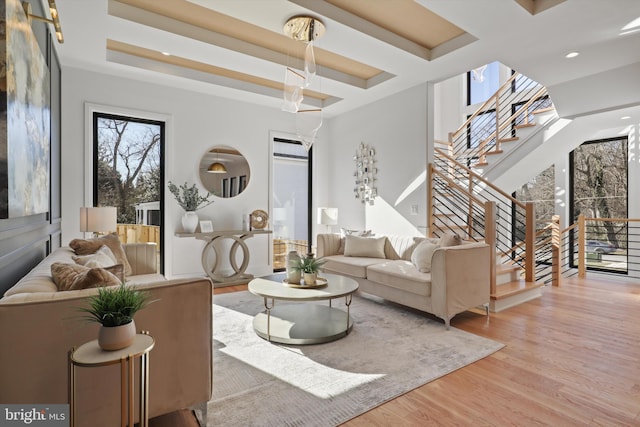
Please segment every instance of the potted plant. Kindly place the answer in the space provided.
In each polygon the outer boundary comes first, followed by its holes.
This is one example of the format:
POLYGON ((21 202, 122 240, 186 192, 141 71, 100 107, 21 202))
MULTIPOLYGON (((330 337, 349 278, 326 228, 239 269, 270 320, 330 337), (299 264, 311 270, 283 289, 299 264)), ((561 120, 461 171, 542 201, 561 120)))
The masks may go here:
POLYGON ((201 196, 196 185, 188 186, 187 182, 186 182, 178 187, 169 180, 168 185, 169 190, 173 195, 179 205, 184 209, 185 213, 182 218, 182 223, 184 231, 188 233, 194 233, 198 224, 198 217, 195 211, 214 203, 214 200, 208 200, 211 195, 209 192, 206 196, 201 196))
POLYGON ((128 286, 123 283, 119 286, 99 288, 98 294, 89 298, 89 307, 79 309, 87 314, 83 317, 87 320, 101 324, 98 337, 98 343, 103 350, 116 350, 124 348, 132 344, 136 334, 136 329, 133 317, 140 310, 149 304, 147 293, 138 290, 132 286, 128 286))
POLYGON ((293 268, 295 270, 302 272, 305 285, 315 285, 318 273, 321 267, 325 262, 324 260, 313 257, 313 254, 309 254, 305 256, 301 256, 299 260, 296 260, 295 264, 293 268))

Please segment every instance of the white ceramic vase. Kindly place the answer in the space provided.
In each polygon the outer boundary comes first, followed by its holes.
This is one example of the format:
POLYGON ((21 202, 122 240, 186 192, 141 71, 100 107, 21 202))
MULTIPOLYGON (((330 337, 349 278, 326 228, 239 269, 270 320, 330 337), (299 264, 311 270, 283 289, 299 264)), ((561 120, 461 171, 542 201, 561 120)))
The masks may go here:
POLYGON ((194 233, 198 225, 199 219, 195 211, 188 211, 183 214, 181 221, 184 232, 189 233, 194 233))
POLYGON ((291 251, 287 254, 286 261, 286 268, 287 282, 290 284, 299 284, 301 279, 301 274, 300 270, 295 269, 295 267, 300 258, 296 251, 291 251))
POLYGON ((112 351, 125 348, 131 345, 135 341, 136 331, 135 323, 133 320, 129 323, 124 325, 110 327, 100 326, 98 337, 98 344, 103 350, 112 351))

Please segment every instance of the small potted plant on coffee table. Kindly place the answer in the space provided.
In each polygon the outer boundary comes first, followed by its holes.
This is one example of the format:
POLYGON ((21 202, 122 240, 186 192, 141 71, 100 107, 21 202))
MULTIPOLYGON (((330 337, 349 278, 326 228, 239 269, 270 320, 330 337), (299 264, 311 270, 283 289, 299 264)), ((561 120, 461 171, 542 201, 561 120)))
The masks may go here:
POLYGON ((303 280, 305 285, 309 285, 311 286, 316 284, 317 275, 321 267, 325 262, 324 260, 316 258, 312 254, 308 254, 305 256, 301 256, 299 260, 297 260, 295 264, 294 269, 301 271, 303 275, 303 280))
POLYGON ((136 326, 133 318, 136 313, 149 304, 147 293, 124 284, 117 287, 98 288, 98 294, 89 298, 89 307, 79 308, 87 314, 83 318, 92 322, 96 322, 101 325, 98 337, 98 344, 104 350, 118 350, 127 347, 133 343, 136 333, 136 326))

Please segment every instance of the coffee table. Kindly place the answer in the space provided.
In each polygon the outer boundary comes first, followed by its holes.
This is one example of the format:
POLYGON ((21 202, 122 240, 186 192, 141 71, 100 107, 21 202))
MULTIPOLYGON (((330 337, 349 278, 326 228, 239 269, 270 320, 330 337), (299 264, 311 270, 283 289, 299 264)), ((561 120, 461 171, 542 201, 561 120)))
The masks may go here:
POLYGON ((353 320, 350 316, 350 307, 353 293, 358 290, 358 283, 353 279, 338 275, 328 274, 321 274, 327 281, 326 285, 314 288, 292 288, 282 282, 257 278, 249 282, 248 289, 251 293, 263 297, 265 310, 254 317, 253 326, 257 335, 269 341, 287 344, 314 344, 330 342, 346 336, 351 330, 353 326, 353 320), (345 298, 346 311, 332 306, 331 301, 341 297, 345 298), (291 304, 276 304, 276 300, 295 302, 291 304), (328 300, 328 305, 318 304, 312 302, 328 300))

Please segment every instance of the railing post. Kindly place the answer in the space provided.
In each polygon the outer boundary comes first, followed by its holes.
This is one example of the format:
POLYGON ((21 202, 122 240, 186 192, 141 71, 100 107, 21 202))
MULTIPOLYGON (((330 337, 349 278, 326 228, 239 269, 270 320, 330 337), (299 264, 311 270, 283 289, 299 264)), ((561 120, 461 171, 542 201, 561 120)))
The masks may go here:
POLYGON ((496 97, 495 103, 496 121, 496 126, 495 135, 496 143, 495 141, 494 151, 499 152, 500 150, 500 140, 499 136, 500 132, 500 123, 499 119, 500 115, 500 91, 498 91, 496 97))
POLYGON ((526 202, 525 207, 526 211, 525 228, 525 282, 535 282, 535 245, 536 233, 535 202, 526 202))
POLYGON ((485 222, 484 226, 485 232, 485 242, 490 246, 490 295, 496 294, 496 274, 497 252, 496 246, 497 244, 496 240, 497 236, 496 223, 497 216, 496 202, 492 201, 487 201, 485 204, 485 222))
POLYGON ((427 206, 428 212, 427 225, 428 229, 427 233, 428 237, 433 237, 434 213, 434 200, 435 200, 433 192, 433 170, 434 166, 433 163, 429 163, 428 166, 427 187, 428 207, 427 206))
POLYGON ((561 250, 562 238, 560 230, 560 215, 553 215, 551 225, 552 235, 551 239, 552 251, 552 286, 557 286, 558 288, 561 284, 561 250))
POLYGON ((586 235, 586 223, 585 218, 583 214, 579 214, 578 219, 578 277, 583 279, 586 278, 586 255, 585 251, 586 235))

